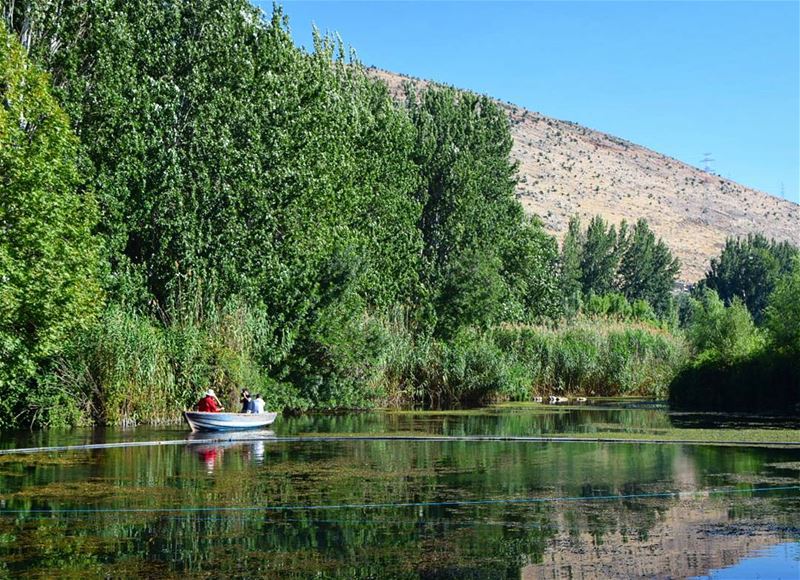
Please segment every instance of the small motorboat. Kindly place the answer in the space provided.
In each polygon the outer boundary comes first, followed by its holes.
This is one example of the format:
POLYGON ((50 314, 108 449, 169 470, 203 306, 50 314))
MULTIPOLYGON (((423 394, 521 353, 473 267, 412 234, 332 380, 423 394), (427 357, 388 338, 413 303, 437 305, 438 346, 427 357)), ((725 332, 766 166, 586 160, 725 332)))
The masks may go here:
POLYGON ((251 429, 261 428, 273 423, 277 416, 276 412, 250 414, 250 413, 211 412, 189 411, 184 411, 183 415, 193 432, 204 431, 221 431, 251 429))

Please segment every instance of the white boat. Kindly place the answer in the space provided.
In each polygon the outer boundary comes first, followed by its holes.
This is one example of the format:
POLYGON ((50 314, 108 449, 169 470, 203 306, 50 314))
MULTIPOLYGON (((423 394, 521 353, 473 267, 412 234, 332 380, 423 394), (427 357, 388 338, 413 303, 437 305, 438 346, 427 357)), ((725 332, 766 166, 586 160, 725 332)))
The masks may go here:
POLYGON ((202 431, 218 431, 252 429, 264 427, 273 423, 277 416, 277 412, 261 413, 254 414, 246 413, 212 412, 188 411, 184 411, 183 415, 193 432, 202 431))

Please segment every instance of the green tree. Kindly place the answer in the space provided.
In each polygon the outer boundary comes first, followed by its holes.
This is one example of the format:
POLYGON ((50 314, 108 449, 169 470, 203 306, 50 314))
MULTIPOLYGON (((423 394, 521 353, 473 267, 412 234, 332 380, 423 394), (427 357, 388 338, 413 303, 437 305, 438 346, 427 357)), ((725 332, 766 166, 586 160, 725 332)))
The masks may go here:
POLYGON ((495 253, 488 249, 480 250, 468 248, 459 253, 458 259, 449 262, 436 306, 438 317, 438 334, 451 339, 462 326, 474 326, 485 329, 504 318, 503 306, 508 303, 508 289, 500 273, 502 263, 495 253))
POLYGON ((710 267, 704 278, 699 282, 698 287, 705 287, 715 290, 726 304, 730 304, 737 297, 744 302, 754 319, 759 325, 764 319, 764 313, 769 297, 782 274, 790 271, 792 258, 798 253, 797 248, 785 242, 780 243, 768 240, 763 235, 755 234, 745 238, 727 239, 723 250, 719 257, 711 260, 710 267))
POLYGON ((417 132, 413 158, 419 167, 421 182, 416 196, 422 207, 419 228, 424 242, 421 278, 441 320, 435 332, 449 335, 462 325, 521 317, 525 307, 548 310, 541 302, 544 285, 524 273, 526 269, 544 273, 550 250, 540 243, 540 225, 525 222, 521 206, 514 197, 516 166, 510 159, 512 141, 507 116, 493 101, 485 97, 441 87, 430 87, 417 94, 409 88, 407 96, 408 110, 417 132), (468 299, 459 293, 473 294, 469 286, 490 282, 487 292, 481 291, 481 304, 465 309, 468 299), (517 299, 517 305, 502 304, 517 299))
POLYGON ((619 260, 617 249, 617 234, 614 225, 608 225, 602 217, 596 215, 588 225, 581 255, 581 282, 583 293, 587 295, 591 292, 601 295, 613 290, 615 277, 619 260))
POLYGON ((84 189, 80 170, 78 141, 70 129, 68 119, 51 95, 47 74, 29 62, 21 45, 0 25, 0 183, 0 392, 0 427, 13 426, 19 416, 40 394, 34 380, 41 365, 59 353, 73 333, 89 326, 103 304, 99 282, 99 242, 91 233, 97 218, 97 208, 92 195, 84 189))
POLYGON ((694 310, 688 334, 701 362, 719 361, 728 364, 745 359, 763 347, 763 335, 754 325, 751 315, 742 301, 736 297, 727 308, 714 290, 704 289, 694 304, 694 310))
POLYGON ((616 287, 629 301, 642 300, 648 301, 657 313, 662 316, 666 315, 670 307, 672 290, 680 268, 680 261, 671 254, 670 250, 662 240, 656 240, 655 234, 651 231, 646 220, 640 218, 629 232, 626 224, 621 225, 619 239, 619 251, 620 259, 616 287))
POLYGON ((800 354, 800 256, 794 256, 792 270, 782 277, 777 284, 775 289, 769 298, 768 305, 765 311, 765 324, 773 344, 778 350, 783 350, 800 354))
POLYGON ((500 254, 502 263, 501 274, 509 289, 509 296, 503 317, 504 320, 529 320, 543 318, 555 318, 561 313, 563 305, 559 292, 559 281, 556 273, 558 269, 558 248, 556 240, 546 232, 538 218, 530 219, 524 217, 520 224, 512 230, 511 234, 501 247, 500 254))
POLYGON ((560 285, 566 313, 574 313, 580 310, 582 289, 582 273, 581 269, 582 255, 582 250, 584 243, 579 216, 573 216, 569 221, 568 230, 562 244, 560 263, 560 285))
POLYGON ((32 55, 51 70, 58 93, 73 117, 87 159, 92 160, 91 183, 102 205, 100 230, 107 247, 109 293, 114 301, 154 312, 169 323, 188 313, 197 317, 238 297, 266 312, 276 331, 262 340, 261 360, 277 377, 296 376, 298 368, 308 368, 329 345, 310 341, 310 336, 333 339, 337 333, 320 331, 331 309, 356 321, 368 309, 384 310, 397 303, 412 304, 420 294, 420 205, 414 196, 419 178, 411 153, 417 133, 405 111, 394 104, 384 83, 368 77, 359 63, 347 58, 342 45, 317 35, 310 55, 295 46, 280 8, 268 20, 245 0, 200 1, 112 0, 62 5, 36 0, 16 3, 9 19, 20 36, 36 30, 29 43, 32 55), (330 288, 330 270, 345 255, 359 257, 345 288, 330 288), (335 301, 344 301, 350 308, 337 308, 335 301))

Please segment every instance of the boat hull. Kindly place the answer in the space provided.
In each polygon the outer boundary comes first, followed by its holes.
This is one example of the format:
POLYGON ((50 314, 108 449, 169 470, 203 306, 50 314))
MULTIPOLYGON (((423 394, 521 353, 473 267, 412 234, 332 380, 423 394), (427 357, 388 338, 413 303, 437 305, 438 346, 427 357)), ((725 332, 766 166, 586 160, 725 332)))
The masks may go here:
POLYGON ((250 429, 262 428, 273 423, 277 416, 277 412, 256 414, 213 412, 185 411, 184 417, 189 425, 193 432, 204 431, 224 431, 250 429))

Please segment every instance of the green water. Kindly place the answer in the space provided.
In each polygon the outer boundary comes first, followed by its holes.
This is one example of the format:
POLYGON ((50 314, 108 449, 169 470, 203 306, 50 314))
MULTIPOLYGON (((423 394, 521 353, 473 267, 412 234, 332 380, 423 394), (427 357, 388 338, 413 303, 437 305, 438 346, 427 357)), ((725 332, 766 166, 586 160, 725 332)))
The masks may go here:
MULTIPOLYGON (((800 489, 753 491, 754 489, 800 486, 800 449, 649 444, 389 441, 289 442, 244 439, 215 444, 195 439, 188 445, 139 447, 0 457, 0 575, 34 577, 340 577, 507 578, 629 576, 668 572, 672 576, 700 576, 732 565, 759 551, 800 541, 800 489)), ((633 432, 713 425, 797 428, 793 420, 670 415, 661 407, 562 409, 511 406, 466 413, 380 413, 279 418, 273 429, 276 436, 320 433, 486 435, 531 435, 607 431, 633 432)), ((3 437, 3 447, 187 439, 183 426, 164 428, 24 434, 3 437)))

